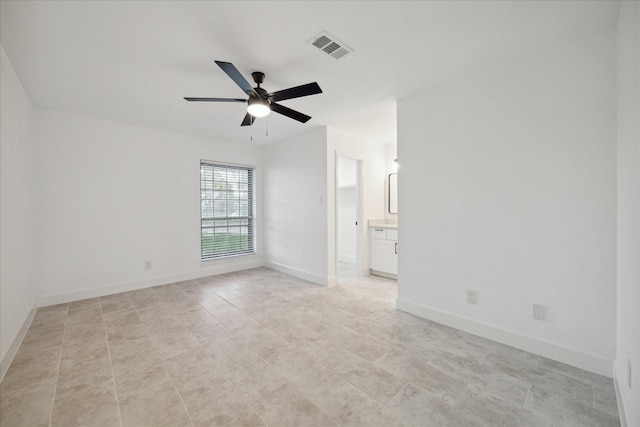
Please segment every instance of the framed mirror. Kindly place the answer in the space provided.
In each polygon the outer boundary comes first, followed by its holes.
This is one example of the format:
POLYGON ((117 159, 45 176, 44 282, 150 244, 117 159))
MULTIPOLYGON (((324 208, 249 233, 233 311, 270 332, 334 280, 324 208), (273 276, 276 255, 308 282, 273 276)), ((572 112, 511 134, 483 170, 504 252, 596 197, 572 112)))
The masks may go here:
POLYGON ((397 206, 397 173, 391 173, 388 177, 388 212, 392 214, 397 214, 398 209, 397 206))

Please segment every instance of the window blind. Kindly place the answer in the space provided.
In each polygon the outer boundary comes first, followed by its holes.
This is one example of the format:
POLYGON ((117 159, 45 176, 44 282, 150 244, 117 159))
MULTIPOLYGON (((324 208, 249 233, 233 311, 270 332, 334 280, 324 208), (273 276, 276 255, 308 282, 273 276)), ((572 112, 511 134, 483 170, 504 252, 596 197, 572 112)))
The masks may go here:
POLYGON ((254 197, 254 169, 250 167, 220 164, 201 161, 200 167, 201 177, 201 261, 210 260, 216 258, 255 253, 253 201, 254 197))

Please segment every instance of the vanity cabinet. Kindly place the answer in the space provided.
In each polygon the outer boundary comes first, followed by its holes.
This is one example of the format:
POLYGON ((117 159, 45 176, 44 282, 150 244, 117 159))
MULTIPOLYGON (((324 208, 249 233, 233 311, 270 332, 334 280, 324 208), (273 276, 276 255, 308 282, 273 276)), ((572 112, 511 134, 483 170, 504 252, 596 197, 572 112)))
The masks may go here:
POLYGON ((370 269, 373 274, 389 277, 396 278, 398 270, 398 250, 397 229, 374 227, 370 229, 370 269))

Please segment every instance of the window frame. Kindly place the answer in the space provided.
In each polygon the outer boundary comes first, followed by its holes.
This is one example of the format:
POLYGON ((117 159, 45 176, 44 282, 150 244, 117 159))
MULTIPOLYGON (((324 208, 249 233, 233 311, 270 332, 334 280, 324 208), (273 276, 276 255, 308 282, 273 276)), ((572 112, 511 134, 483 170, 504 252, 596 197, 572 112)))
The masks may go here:
MULTIPOLYGON (((204 263, 242 256, 253 256, 257 255, 256 239, 256 166, 250 165, 238 164, 200 159, 200 262, 204 263), (215 192, 211 188, 212 194, 210 199, 205 198, 205 189, 204 168, 210 168, 212 178, 210 182, 214 187, 216 181, 213 173, 216 168, 224 169, 227 174, 229 170, 247 171, 247 199, 238 198, 238 204, 246 200, 247 215, 228 215, 221 217, 215 215, 215 192), (225 252, 215 254, 215 241, 211 245, 210 251, 205 250, 205 236, 210 235, 215 240, 215 228, 223 229, 226 227, 228 231, 230 227, 248 229, 246 234, 240 233, 239 236, 247 236, 247 249, 237 248, 236 249, 227 247, 225 252), (207 200, 211 201, 212 217, 204 217, 204 205, 207 200), (216 221, 227 221, 226 226, 216 225, 216 221), (214 230, 212 234, 203 232, 206 228, 214 230), (230 224, 229 221, 239 221, 241 224, 230 224), (206 221, 214 222, 206 225, 206 221)), ((225 186, 230 181, 225 180, 225 186)), ((228 203, 224 205, 228 210, 228 203)))

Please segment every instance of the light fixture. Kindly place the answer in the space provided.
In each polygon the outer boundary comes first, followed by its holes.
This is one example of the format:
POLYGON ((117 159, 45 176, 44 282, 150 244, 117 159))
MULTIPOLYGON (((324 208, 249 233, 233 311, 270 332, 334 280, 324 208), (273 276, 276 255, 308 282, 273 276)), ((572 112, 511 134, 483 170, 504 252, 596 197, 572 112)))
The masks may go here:
POLYGON ((255 117, 264 117, 270 114, 271 110, 270 109, 269 102, 261 97, 255 96, 251 96, 248 100, 248 104, 247 111, 250 114, 255 117))

